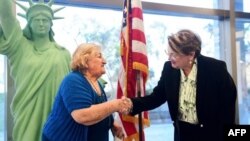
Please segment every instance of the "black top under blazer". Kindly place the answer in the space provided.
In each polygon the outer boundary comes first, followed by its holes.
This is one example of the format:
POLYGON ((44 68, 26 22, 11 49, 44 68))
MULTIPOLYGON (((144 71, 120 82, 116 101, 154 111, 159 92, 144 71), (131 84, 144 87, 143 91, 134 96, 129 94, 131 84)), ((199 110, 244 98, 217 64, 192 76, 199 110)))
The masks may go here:
MULTIPOLYGON (((226 66, 225 62, 201 55, 197 56, 197 78, 196 101, 197 115, 199 123, 205 128, 208 128, 207 132, 209 136, 210 129, 216 132, 216 129, 220 129, 226 124, 235 124, 235 106, 237 91, 234 83, 232 78, 228 72, 226 66)), ((167 101, 171 118, 174 124, 178 119, 178 109, 179 95, 180 81, 181 77, 180 70, 172 67, 170 61, 167 61, 164 66, 160 79, 157 85, 153 90, 151 94, 141 98, 132 98, 133 107, 132 116, 146 110, 150 110, 160 106, 167 101)))

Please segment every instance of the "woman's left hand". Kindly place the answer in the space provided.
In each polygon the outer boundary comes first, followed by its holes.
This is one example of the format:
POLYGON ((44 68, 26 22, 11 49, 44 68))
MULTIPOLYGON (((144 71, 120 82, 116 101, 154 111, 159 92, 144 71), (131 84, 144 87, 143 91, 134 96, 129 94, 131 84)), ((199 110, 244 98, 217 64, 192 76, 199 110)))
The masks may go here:
POLYGON ((124 137, 124 133, 121 126, 115 121, 114 120, 113 127, 112 126, 111 130, 114 136, 119 137, 117 138, 123 139, 124 137))

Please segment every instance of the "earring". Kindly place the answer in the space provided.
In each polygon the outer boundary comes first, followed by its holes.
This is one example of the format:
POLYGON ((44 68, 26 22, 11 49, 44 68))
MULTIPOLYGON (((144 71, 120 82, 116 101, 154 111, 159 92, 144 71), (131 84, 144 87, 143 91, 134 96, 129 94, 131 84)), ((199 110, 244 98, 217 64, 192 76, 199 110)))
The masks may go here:
POLYGON ((192 59, 191 61, 190 59, 189 64, 192 65, 193 63, 192 59))

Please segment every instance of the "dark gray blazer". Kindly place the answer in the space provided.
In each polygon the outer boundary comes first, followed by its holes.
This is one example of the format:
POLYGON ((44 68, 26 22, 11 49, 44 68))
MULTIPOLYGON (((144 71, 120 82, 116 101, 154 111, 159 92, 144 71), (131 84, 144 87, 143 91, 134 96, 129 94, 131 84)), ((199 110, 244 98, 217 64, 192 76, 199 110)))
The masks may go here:
MULTIPOLYGON (((205 128, 207 128, 208 136, 211 135, 210 131, 217 132, 216 129, 222 129, 223 125, 228 124, 234 124, 235 120, 235 105, 237 92, 236 87, 234 83, 232 78, 228 72, 226 67, 226 63, 222 61, 200 55, 197 58, 198 65, 197 72, 197 85, 196 100, 197 114, 199 123, 205 128)), ((137 114, 143 111, 153 109, 161 105, 167 101, 169 108, 170 114, 176 128, 175 122, 178 117, 178 103, 179 97, 180 77, 181 77, 179 69, 175 69, 171 66, 171 62, 167 61, 164 65, 160 80, 158 82, 157 86, 153 90, 153 91, 150 95, 140 98, 132 98, 133 108, 132 115, 137 114)))

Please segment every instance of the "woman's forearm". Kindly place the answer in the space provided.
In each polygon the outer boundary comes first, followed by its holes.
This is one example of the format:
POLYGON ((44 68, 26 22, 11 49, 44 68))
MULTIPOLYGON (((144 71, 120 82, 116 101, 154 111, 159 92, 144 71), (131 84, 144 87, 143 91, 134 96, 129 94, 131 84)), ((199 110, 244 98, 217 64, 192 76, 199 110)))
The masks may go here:
POLYGON ((75 121, 81 124, 87 125, 91 125, 97 123, 113 113, 119 111, 123 109, 127 109, 128 107, 125 103, 124 105, 124 101, 120 99, 116 99, 111 101, 99 104, 93 105, 91 107, 83 109, 75 110, 71 113, 71 114, 75 121))

